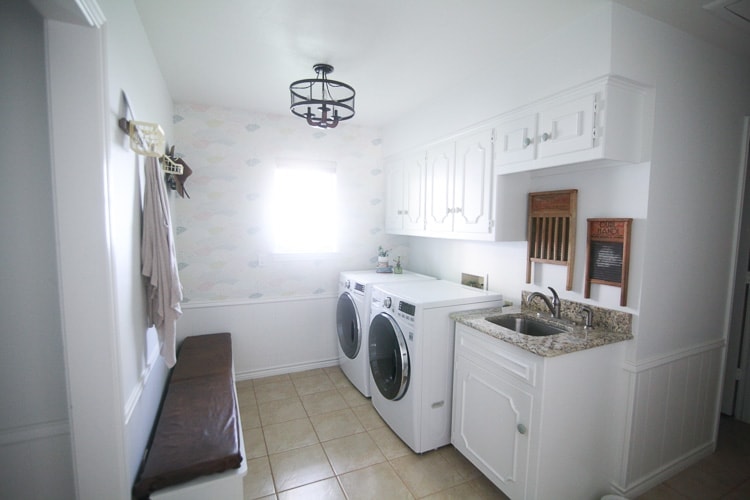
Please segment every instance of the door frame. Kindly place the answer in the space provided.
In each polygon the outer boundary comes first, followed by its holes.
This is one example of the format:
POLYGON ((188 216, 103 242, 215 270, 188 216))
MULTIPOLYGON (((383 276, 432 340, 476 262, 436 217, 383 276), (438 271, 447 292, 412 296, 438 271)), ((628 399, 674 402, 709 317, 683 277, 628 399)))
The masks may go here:
POLYGON ((728 306, 729 327, 726 352, 724 380, 721 407, 722 413, 750 423, 750 210, 750 187, 747 181, 750 168, 750 116, 745 116, 742 134, 742 148, 738 187, 738 203, 735 222, 735 245, 731 300, 728 306))

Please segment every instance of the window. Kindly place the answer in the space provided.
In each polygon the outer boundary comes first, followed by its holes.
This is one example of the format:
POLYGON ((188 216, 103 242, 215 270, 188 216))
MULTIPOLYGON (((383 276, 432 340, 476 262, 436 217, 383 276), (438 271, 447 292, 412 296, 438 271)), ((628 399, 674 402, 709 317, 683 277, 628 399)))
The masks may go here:
POLYGON ((337 183, 335 162, 304 162, 278 161, 274 174, 272 201, 272 221, 274 254, 311 254, 332 253, 338 251, 338 236, 337 183))

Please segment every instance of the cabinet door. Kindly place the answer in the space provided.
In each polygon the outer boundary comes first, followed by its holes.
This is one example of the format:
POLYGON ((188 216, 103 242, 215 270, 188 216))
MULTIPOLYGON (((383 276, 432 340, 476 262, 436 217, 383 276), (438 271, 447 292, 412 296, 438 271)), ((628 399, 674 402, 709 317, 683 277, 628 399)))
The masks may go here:
POLYGON ((426 227, 429 232, 452 232, 454 201, 453 195, 454 189, 455 143, 449 142, 434 147, 428 150, 425 176, 426 180, 426 227))
POLYGON ((530 418, 533 399, 532 395, 520 389, 497 375, 457 355, 454 377, 452 444, 491 480, 499 488, 511 498, 524 498, 528 468, 530 418))
POLYGON ((425 155, 423 152, 407 156, 403 168, 403 228, 411 233, 424 230, 425 220, 424 216, 425 208, 425 201, 424 197, 425 187, 425 155))
POLYGON ((501 122, 497 127, 497 138, 495 146, 496 162, 498 166, 534 160, 536 156, 537 116, 535 112, 509 121, 501 122))
POLYGON ((386 232, 399 234, 403 228, 404 194, 405 161, 402 157, 389 160, 385 167, 386 184, 385 201, 385 228, 386 232))
POLYGON ((492 206, 492 166, 493 138, 494 130, 490 128, 460 139, 456 143, 456 160, 454 178, 454 208, 453 232, 458 233, 490 233, 492 220, 491 210, 492 206))
POLYGON ((539 159, 562 154, 591 149, 594 145, 594 132, 596 101, 596 94, 592 93, 579 98, 573 99, 541 110, 539 114, 539 121, 537 155, 539 159))

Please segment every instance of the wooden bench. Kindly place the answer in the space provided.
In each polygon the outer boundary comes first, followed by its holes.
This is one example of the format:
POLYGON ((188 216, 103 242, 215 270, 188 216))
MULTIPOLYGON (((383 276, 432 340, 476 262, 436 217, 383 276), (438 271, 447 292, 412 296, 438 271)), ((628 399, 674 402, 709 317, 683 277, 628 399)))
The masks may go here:
POLYGON ((168 381, 153 433, 132 492, 134 498, 191 498, 191 488, 195 498, 242 498, 242 478, 246 472, 241 424, 236 394, 232 360, 231 337, 230 333, 219 333, 185 338, 179 350, 177 360, 168 381))

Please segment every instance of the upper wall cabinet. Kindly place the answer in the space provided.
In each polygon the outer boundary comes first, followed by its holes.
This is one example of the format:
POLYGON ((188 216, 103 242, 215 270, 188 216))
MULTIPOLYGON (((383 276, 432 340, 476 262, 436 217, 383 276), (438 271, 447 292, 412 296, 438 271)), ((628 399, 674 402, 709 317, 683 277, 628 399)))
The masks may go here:
POLYGON ((496 121, 497 134, 495 164, 497 174, 502 174, 577 163, 600 162, 639 162, 644 160, 643 142, 646 95, 645 89, 627 80, 612 76, 607 76, 498 117, 496 121))
POLYGON ((426 231, 437 236, 449 233, 453 236, 464 234, 490 235, 492 231, 492 161, 494 129, 488 128, 471 134, 459 137, 455 140, 439 144, 427 150, 426 181, 426 231))
POLYGON ((425 153, 409 153, 388 159, 385 167, 386 183, 386 196, 385 203, 386 215, 385 224, 386 232, 394 234, 421 234, 425 228, 425 212, 424 189, 425 163, 425 153))
POLYGON ((498 177, 493 174, 495 128, 488 126, 455 137, 422 150, 388 158, 386 162, 386 233, 397 234, 493 241, 520 241, 526 238, 526 218, 518 215, 525 213, 528 188, 528 174, 498 177))

